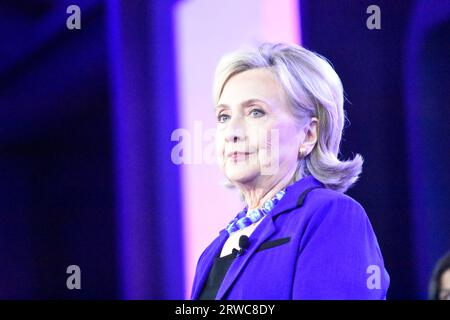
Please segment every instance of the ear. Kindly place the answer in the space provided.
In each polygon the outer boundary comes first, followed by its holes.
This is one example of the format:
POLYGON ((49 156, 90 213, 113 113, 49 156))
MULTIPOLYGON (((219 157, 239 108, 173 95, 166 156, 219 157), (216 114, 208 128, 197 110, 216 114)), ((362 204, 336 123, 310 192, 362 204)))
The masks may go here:
POLYGON ((309 124, 308 124, 304 127, 305 133, 305 137, 302 145, 305 149, 305 153, 306 155, 310 153, 316 144, 317 143, 318 135, 319 121, 316 117, 312 117, 310 120, 309 124))

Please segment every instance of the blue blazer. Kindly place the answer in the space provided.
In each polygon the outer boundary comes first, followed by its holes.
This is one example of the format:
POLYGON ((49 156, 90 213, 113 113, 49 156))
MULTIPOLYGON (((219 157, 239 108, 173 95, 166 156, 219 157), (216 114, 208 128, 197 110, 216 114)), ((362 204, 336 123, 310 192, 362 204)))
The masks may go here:
MULTIPOLYGON (((235 258, 228 271, 217 294, 216 299, 238 300, 242 299, 257 300, 324 299, 385 299, 390 281, 377 240, 367 215, 360 204, 345 194, 328 189, 314 177, 309 176, 289 186, 285 195, 270 213, 266 216, 249 237, 249 246, 245 254, 235 258)), ((192 290, 191 299, 198 299, 207 278, 215 257, 219 255, 228 235, 224 228, 218 236, 204 251, 198 261, 192 290)))

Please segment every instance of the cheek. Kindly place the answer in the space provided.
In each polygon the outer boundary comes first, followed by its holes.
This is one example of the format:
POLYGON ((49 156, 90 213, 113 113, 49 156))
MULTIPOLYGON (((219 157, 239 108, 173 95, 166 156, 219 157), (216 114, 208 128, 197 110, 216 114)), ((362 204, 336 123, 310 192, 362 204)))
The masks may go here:
POLYGON ((267 127, 265 128, 259 128, 258 132, 254 136, 254 144, 257 145, 258 157, 260 165, 267 166, 273 159, 278 157, 279 145, 279 133, 277 129, 272 127, 267 127))
POLYGON ((260 131, 258 146, 263 156, 278 157, 285 158, 294 156, 297 154, 298 144, 298 132, 295 127, 288 124, 280 123, 275 126, 270 127, 260 131))
POLYGON ((259 128, 257 135, 258 146, 259 150, 260 150, 269 154, 276 154, 279 149, 280 142, 282 141, 284 133, 282 129, 274 123, 275 124, 268 124, 267 126, 259 128))
POLYGON ((215 151, 217 163, 222 170, 225 165, 225 142, 224 138, 223 133, 218 130, 217 130, 215 134, 215 151))
POLYGON ((276 128, 274 126, 272 121, 268 121, 253 127, 249 133, 249 143, 258 149, 258 151, 262 150, 266 150, 270 149, 273 143, 276 139, 276 128))
POLYGON ((280 153, 282 153, 284 157, 288 158, 290 160, 297 161, 300 144, 299 136, 299 132, 294 128, 290 126, 286 126, 280 132, 279 142, 281 149, 280 153))

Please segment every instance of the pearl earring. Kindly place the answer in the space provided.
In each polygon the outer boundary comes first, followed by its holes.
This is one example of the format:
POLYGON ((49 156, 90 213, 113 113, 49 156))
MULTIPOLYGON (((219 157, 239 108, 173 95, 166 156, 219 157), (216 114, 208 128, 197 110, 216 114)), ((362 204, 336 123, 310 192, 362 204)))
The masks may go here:
POLYGON ((301 158, 302 158, 304 157, 306 152, 306 148, 302 146, 303 147, 300 147, 299 153, 301 158))

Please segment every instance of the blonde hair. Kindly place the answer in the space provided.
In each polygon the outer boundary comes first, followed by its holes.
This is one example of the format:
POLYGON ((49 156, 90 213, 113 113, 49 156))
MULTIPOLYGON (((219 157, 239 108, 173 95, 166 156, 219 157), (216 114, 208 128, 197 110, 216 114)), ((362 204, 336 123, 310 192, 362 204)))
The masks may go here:
POLYGON ((342 161, 338 159, 338 154, 344 126, 345 116, 343 105, 344 101, 343 87, 340 78, 326 58, 316 53, 294 44, 276 44, 266 43, 256 48, 237 51, 227 55, 222 58, 216 70, 214 82, 214 99, 217 104, 227 81, 236 74, 249 70, 259 68, 267 68, 271 70, 285 91, 292 114, 300 123, 304 123, 305 119, 318 118, 318 140, 311 153, 298 160, 297 169, 291 182, 295 182, 306 176, 312 175, 327 187, 343 193, 357 181, 362 170, 363 158, 358 154, 351 160, 342 161))

